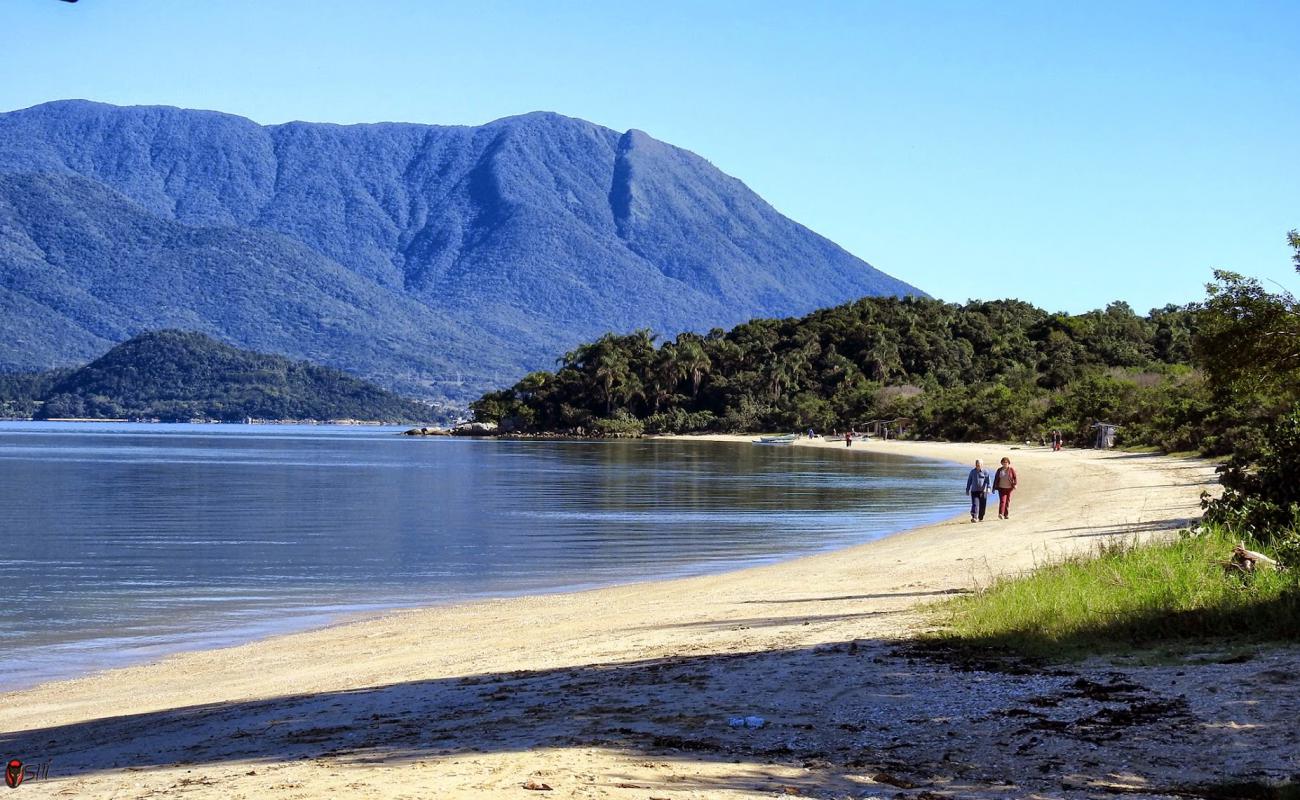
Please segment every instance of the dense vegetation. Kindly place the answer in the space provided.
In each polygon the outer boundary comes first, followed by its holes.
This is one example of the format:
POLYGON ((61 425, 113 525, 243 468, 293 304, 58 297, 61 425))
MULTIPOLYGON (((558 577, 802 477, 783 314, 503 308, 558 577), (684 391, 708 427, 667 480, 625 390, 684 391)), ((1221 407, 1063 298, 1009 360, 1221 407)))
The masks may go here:
POLYGON ((194 418, 236 421, 247 418, 276 420, 333 419, 427 423, 438 416, 430 406, 409 401, 338 371, 274 356, 239 350, 194 332, 161 331, 143 334, 116 347, 83 368, 34 374, 0 376, 0 415, 39 418, 117 418, 186 421, 194 418))
MULTIPOLYGON (((1300 302, 1288 292, 1268 293, 1257 282, 1234 277, 1213 287, 1201 315, 1203 329, 1197 340, 1198 359, 1204 364, 1216 403, 1237 418, 1241 433, 1235 437, 1231 459, 1219 470, 1225 494, 1216 501, 1206 503, 1206 519, 1271 544, 1296 577, 1300 577, 1300 302)), ((1300 273, 1300 232, 1289 233, 1296 269, 1300 273)))
POLYGON ((645 430, 650 432, 861 429, 869 420, 909 418, 908 428, 915 436, 950 439, 1039 439, 1044 431, 1059 427, 1071 440, 1086 441, 1097 419, 1121 424, 1125 441, 1181 450, 1218 446, 1211 440, 1228 426, 1213 423, 1214 411, 1203 376, 1192 367, 1195 314, 1188 308, 1168 307, 1140 316, 1122 302, 1082 315, 1053 314, 1019 301, 972 302, 962 305, 912 297, 863 299, 796 319, 760 319, 704 336, 685 334, 657 348, 650 331, 608 336, 566 354, 555 372, 531 373, 510 389, 486 395, 472 406, 478 418, 498 420, 522 430, 645 430))
POLYGON ((0 115, 0 371, 47 369, 81 362, 144 330, 182 328, 202 331, 240 347, 328 364, 411 395, 464 403, 503 380, 552 363, 556 353, 608 331, 647 325, 674 332, 762 316, 795 314, 864 295, 916 292, 779 213, 753 192, 700 157, 635 131, 621 132, 556 114, 535 113, 476 126, 290 124, 263 126, 234 115, 163 107, 123 107, 67 100, 0 115))

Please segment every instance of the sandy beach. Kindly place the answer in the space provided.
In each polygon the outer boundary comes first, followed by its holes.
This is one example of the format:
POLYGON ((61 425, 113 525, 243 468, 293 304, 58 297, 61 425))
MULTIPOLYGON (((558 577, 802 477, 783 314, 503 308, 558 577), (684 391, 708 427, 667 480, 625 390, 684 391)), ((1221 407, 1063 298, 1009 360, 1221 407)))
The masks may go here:
MULTIPOLYGON (((1007 797, 1166 796, 1233 775, 1281 780, 1300 772, 1300 737, 1294 724, 1300 692, 1300 650, 1271 650, 1194 665, 1117 666, 1098 662, 1049 670, 992 670, 920 657, 906 643, 928 624, 919 606, 1117 535, 1158 536, 1198 517, 1200 492, 1213 484, 1213 468, 1204 461, 1142 455, 986 445, 859 441, 853 448, 962 462, 1011 456, 1021 476, 1011 519, 969 523, 961 486, 953 486, 953 519, 850 549, 719 575, 392 613, 382 617, 45 685, 0 696, 0 756, 49 764, 49 777, 19 787, 28 796, 240 798, 383 797, 749 798, 754 797, 1007 797), (731 718, 763 717, 762 727, 731 727, 731 718)), ((843 448, 842 441, 799 444, 843 448)))

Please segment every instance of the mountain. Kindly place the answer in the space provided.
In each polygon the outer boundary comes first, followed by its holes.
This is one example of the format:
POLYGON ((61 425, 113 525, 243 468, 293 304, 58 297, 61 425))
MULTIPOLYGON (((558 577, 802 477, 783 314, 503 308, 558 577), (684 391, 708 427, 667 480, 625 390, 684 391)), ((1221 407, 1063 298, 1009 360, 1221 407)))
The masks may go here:
POLYGON ((307 123, 262 126, 238 116, 165 107, 123 107, 63 100, 0 116, 0 369, 30 369, 69 364, 146 329, 190 327, 237 345, 320 361, 422 396, 463 399, 554 362, 568 348, 606 332, 648 327, 665 334, 733 325, 754 317, 787 316, 869 295, 921 294, 777 212, 747 187, 698 156, 634 130, 623 133, 557 114, 534 113, 470 128, 388 123, 347 126, 307 123))
POLYGON ((160 418, 169 420, 208 419, 342 419, 427 422, 439 415, 429 406, 409 401, 334 369, 234 348, 197 333, 171 330, 145 333, 117 346, 84 367, 32 376, 28 381, 0 381, 0 393, 7 389, 10 396, 0 396, 0 406, 27 403, 36 418, 160 418))

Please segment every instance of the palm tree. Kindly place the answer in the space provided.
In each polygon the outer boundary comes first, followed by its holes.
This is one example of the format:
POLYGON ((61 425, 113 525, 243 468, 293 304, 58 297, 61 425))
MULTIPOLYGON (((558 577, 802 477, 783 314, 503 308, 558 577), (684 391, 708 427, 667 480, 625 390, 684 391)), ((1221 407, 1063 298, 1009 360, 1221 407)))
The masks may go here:
POLYGON ((878 335, 864 354, 864 360, 870 365, 873 378, 878 382, 886 383, 890 377, 902 371, 902 364, 898 344, 893 339, 878 335))
POLYGON ((805 339, 796 347, 775 355, 769 363, 767 368, 768 386, 772 401, 779 399, 782 389, 794 387, 805 378, 814 356, 821 351, 819 342, 815 339, 805 339))
POLYGON ((630 409, 633 400, 638 399, 645 402, 647 391, 644 381, 633 371, 629 371, 624 380, 615 388, 621 402, 630 409))
POLYGON ((799 351, 793 351, 773 359, 766 370, 770 397, 773 402, 779 399, 783 388, 787 388, 793 385, 798 379, 803 365, 800 361, 799 351))
POLYGON ((680 359, 677 347, 671 343, 666 343, 657 353, 651 369, 649 390, 654 413, 658 413, 662 402, 674 396, 676 387, 687 375, 686 367, 680 359))
POLYGON ((703 376, 711 371, 712 363, 705 349, 695 337, 679 339, 677 347, 677 358, 685 373, 690 376, 692 384, 692 402, 697 398, 703 376))
POLYGON ((557 359, 557 366, 579 369, 590 361, 597 349, 605 340, 608 336, 594 343, 582 344, 557 359))
POLYGON ((606 405, 606 416, 612 415, 612 406, 616 385, 622 390, 622 385, 627 383, 631 374, 627 357, 621 350, 606 340, 602 339, 599 355, 594 360, 594 377, 602 382, 606 405))
POLYGON ((552 383, 553 374, 542 371, 535 371, 529 373, 519 380, 515 389, 523 399, 528 400, 535 397, 552 383))

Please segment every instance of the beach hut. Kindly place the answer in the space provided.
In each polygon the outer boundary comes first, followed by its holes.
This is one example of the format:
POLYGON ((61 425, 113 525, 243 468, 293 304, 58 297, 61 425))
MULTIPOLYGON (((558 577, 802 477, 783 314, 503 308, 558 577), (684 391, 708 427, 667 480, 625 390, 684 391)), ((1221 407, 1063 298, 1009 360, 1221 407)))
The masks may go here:
POLYGON ((880 439, 897 438, 905 434, 907 427, 911 422, 911 418, 900 417, 892 419, 875 419, 865 423, 864 430, 870 435, 880 439))
POLYGON ((1094 449, 1109 449, 1114 447, 1116 431, 1120 426, 1114 424, 1102 422, 1095 422, 1091 427, 1095 430, 1094 443, 1094 449))

